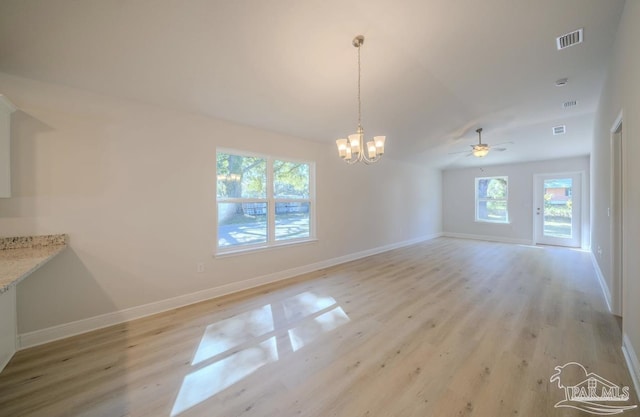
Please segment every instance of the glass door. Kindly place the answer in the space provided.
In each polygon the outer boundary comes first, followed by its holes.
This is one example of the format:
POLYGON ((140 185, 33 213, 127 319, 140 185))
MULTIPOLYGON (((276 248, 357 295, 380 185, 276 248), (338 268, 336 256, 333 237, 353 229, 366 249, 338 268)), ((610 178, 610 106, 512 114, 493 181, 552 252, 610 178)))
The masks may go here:
POLYGON ((581 247, 581 223, 580 219, 581 207, 581 174, 576 172, 571 174, 551 175, 535 175, 534 209, 535 243, 574 247, 581 247))

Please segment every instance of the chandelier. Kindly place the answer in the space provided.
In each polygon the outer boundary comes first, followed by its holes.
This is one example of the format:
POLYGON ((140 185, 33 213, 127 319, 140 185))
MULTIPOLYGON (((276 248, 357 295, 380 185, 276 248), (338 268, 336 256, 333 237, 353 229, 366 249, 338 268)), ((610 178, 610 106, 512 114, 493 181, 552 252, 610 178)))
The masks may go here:
POLYGON ((358 125, 356 133, 348 135, 348 139, 338 139, 336 142, 338 149, 339 155, 343 160, 349 164, 354 164, 361 161, 367 164, 376 163, 384 153, 385 136, 375 136, 372 141, 367 141, 365 149, 364 136, 364 131, 361 125, 361 68, 360 49, 364 42, 364 36, 358 35, 353 39, 352 43, 358 50, 358 87, 357 91, 358 109, 358 125))

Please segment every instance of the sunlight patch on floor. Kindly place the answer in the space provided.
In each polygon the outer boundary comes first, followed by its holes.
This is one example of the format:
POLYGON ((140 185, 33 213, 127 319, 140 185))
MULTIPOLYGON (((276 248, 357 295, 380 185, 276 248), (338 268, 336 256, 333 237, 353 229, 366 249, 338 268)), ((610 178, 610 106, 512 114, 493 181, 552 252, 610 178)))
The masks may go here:
POLYGON ((337 307, 313 319, 312 325, 305 325, 294 328, 288 332, 293 350, 295 352, 316 339, 322 334, 330 331, 348 322, 349 318, 341 307, 337 307))
POLYGON ((243 313, 222 321, 207 326, 199 345, 191 365, 195 365, 233 348, 243 343, 247 342, 274 330, 273 316, 270 304, 260 308, 243 313))
POLYGON ((349 317, 333 297, 320 295, 309 292, 304 292, 278 302, 269 304, 208 325, 205 329, 191 363, 196 369, 185 376, 179 390, 171 412, 171 417, 176 416, 193 407, 213 397, 220 392, 239 382, 269 363, 277 362, 282 355, 290 355, 316 340, 323 334, 331 331, 350 321, 349 317), (278 345, 278 338, 281 342, 284 335, 284 344, 278 345))
POLYGON ((186 376, 183 382, 171 413, 172 417, 177 415, 209 398, 251 374, 264 365, 278 360, 277 346, 275 337, 272 337, 255 346, 242 350, 223 359, 202 368, 186 376))

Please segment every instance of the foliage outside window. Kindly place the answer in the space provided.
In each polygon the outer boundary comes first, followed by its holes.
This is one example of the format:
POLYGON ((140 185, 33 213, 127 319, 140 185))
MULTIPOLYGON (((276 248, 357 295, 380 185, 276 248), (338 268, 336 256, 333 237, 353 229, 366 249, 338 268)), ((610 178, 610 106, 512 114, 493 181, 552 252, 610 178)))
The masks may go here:
POLYGON ((563 238, 572 238, 572 194, 573 182, 571 178, 562 178, 558 179, 544 179, 544 235, 563 238))
POLYGON ((313 175, 313 164, 306 162, 291 161, 264 156, 242 154, 234 151, 217 151, 217 212, 218 252, 226 252, 271 246, 314 238, 313 228, 314 206, 312 197, 313 175))
POLYGON ((481 177, 475 179, 475 192, 476 196, 475 200, 476 210, 476 221, 484 222, 505 223, 509 223, 508 210, 508 177, 481 177))

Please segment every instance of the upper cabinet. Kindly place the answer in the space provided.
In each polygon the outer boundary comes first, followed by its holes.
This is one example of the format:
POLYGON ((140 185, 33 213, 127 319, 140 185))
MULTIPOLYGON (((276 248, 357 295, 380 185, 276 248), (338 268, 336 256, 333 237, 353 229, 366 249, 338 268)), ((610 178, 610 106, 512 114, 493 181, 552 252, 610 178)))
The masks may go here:
POLYGON ((10 135, 11 131, 10 127, 11 119, 11 114, 17 109, 6 96, 0 94, 0 198, 11 197, 11 175, 10 153, 10 135))

